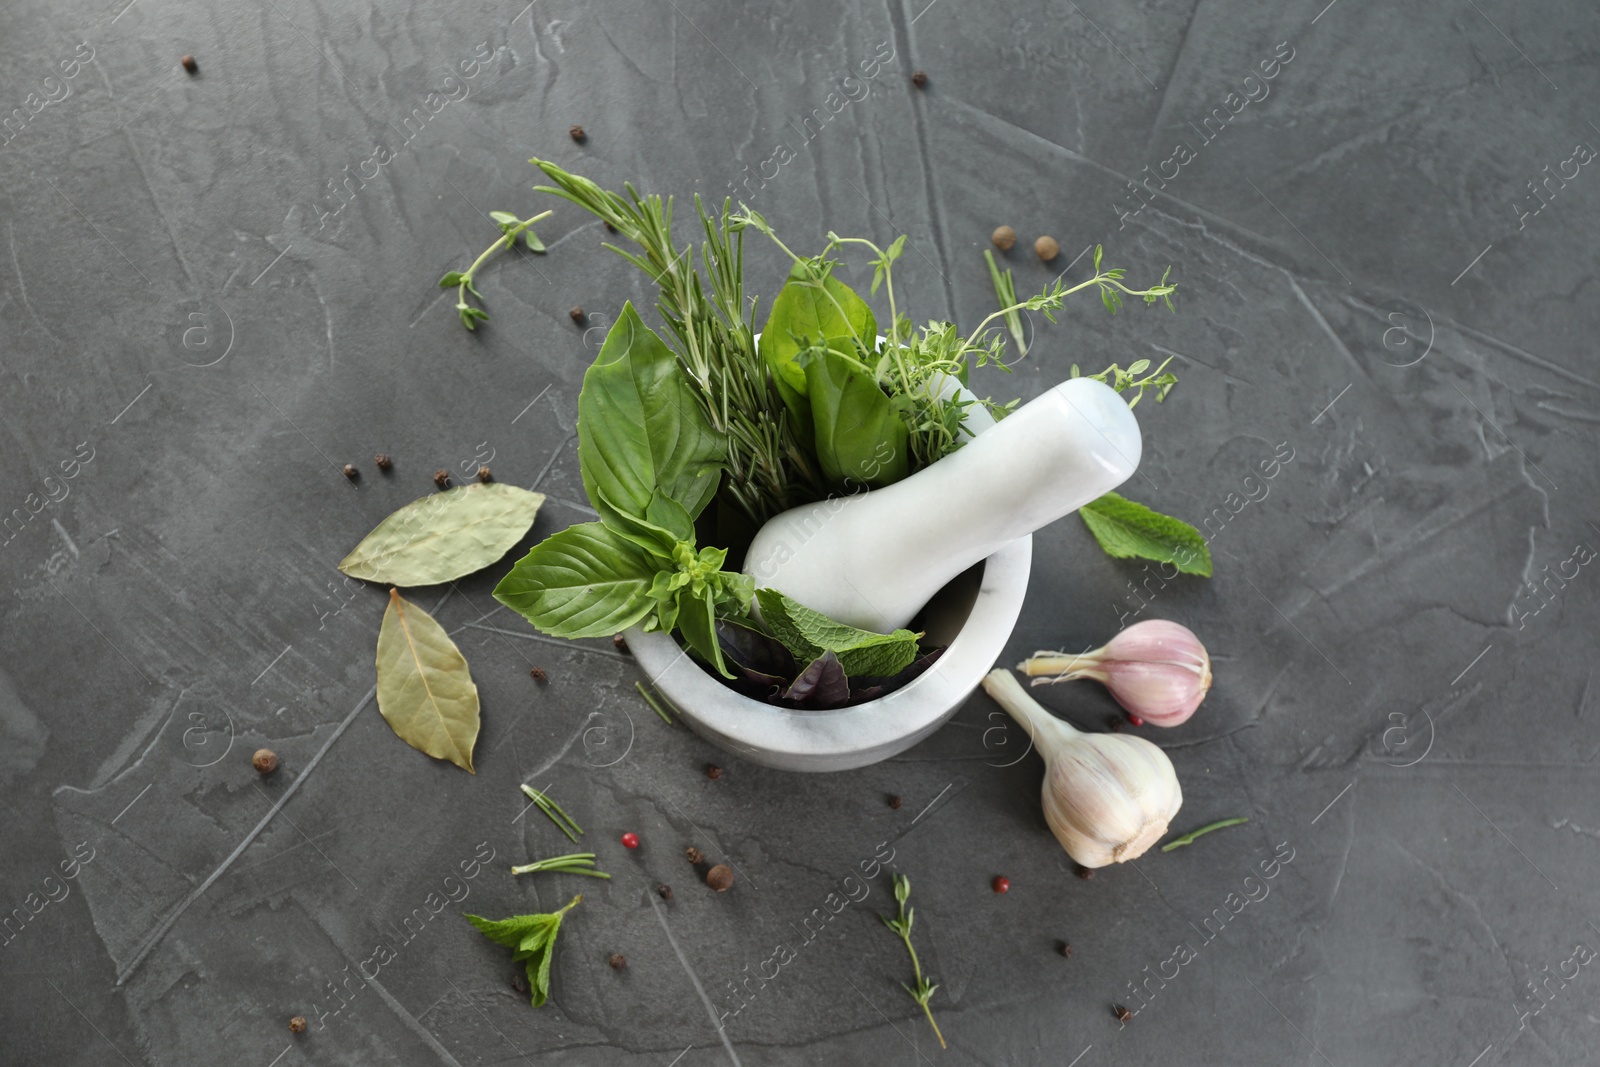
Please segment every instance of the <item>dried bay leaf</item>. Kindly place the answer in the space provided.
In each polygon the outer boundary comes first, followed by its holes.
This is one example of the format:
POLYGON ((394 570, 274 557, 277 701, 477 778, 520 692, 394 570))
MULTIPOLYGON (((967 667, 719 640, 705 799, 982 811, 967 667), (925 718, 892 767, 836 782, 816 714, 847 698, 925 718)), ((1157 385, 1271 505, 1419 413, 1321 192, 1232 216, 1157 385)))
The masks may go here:
POLYGON ((472 753, 480 726, 478 693, 465 658, 440 625, 421 608, 405 600, 392 588, 390 602, 385 612, 377 643, 377 700, 381 714, 400 738, 427 755, 452 762, 473 774, 472 753))
POLYGON ((545 498, 542 494, 498 482, 467 485, 424 497, 397 510, 377 525, 337 567, 350 577, 400 586, 432 585, 455 580, 495 563, 529 531, 545 498))

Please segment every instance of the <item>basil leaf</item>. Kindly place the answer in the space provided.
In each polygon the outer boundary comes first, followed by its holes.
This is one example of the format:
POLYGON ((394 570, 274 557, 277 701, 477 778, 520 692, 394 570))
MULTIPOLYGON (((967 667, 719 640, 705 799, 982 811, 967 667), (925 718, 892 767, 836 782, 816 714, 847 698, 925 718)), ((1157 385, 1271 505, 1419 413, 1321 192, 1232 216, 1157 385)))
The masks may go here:
POLYGON ((792 655, 783 644, 767 634, 738 620, 724 618, 717 620, 716 626, 719 642, 724 650, 726 659, 745 670, 759 675, 789 678, 797 674, 797 665, 792 655))
POLYGON ((1102 497, 1082 506, 1079 515, 1105 552, 1115 558, 1140 558, 1174 563, 1180 572, 1208 577, 1212 576, 1212 559, 1205 539, 1196 528, 1180 520, 1164 515, 1115 493, 1108 493, 1102 497))
POLYGON ((438 584, 454 580, 495 563, 527 533, 545 499, 544 495, 499 482, 463 486, 423 497, 395 511, 376 526, 337 567, 354 578, 406 587, 438 584))
POLYGON ((796 361, 801 350, 815 344, 854 354, 858 345, 871 349, 877 336, 876 320, 871 308, 847 286, 829 275, 820 282, 812 279, 808 265, 796 264, 774 301, 760 338, 759 351, 776 378, 782 379, 792 389, 803 394, 808 388, 806 374, 796 361))
POLYGON ((809 397, 816 454, 825 478, 837 487, 882 486, 903 479, 908 473, 908 432, 893 403, 872 377, 850 359, 830 349, 812 347, 800 355, 809 397))
POLYGON ((657 491, 653 496, 642 517, 619 508, 601 493, 609 506, 602 515, 602 521, 609 529, 655 557, 662 566, 672 564, 674 547, 681 541, 692 541, 694 535, 693 524, 683 507, 657 491))
POLYGON ((611 509, 644 516, 656 490, 680 503, 692 520, 716 493, 727 452, 726 438, 713 429, 670 349, 645 326, 629 302, 607 335, 600 352, 584 376, 579 398, 578 449, 583 484, 592 504, 603 515, 611 509))
POLYGON ((801 662, 816 660, 825 650, 836 653, 845 673, 850 676, 889 676, 897 674, 917 658, 918 634, 903 628, 886 635, 859 629, 836 621, 803 605, 775 589, 764 588, 756 591, 762 621, 771 632, 801 662))
POLYGON ((377 643, 377 700, 380 712, 400 739, 428 755, 452 762, 473 774, 472 753, 479 730, 479 698, 466 661, 452 640, 432 617, 391 588, 390 601, 384 615, 377 643))
POLYGON ((803 670, 788 689, 781 696, 785 702, 804 703, 811 707, 824 709, 841 706, 849 700, 850 694, 845 671, 838 657, 831 651, 826 651, 803 670))
POLYGON ((676 624, 687 644, 726 679, 735 677, 724 662, 716 631, 714 591, 708 586, 698 595, 687 586, 678 592, 676 624))
POLYGON ((641 550, 597 521, 568 527, 535 546, 499 583, 493 593, 496 599, 526 617, 535 627, 552 636, 566 638, 610 636, 643 620, 655 607, 648 594, 657 569, 641 550))

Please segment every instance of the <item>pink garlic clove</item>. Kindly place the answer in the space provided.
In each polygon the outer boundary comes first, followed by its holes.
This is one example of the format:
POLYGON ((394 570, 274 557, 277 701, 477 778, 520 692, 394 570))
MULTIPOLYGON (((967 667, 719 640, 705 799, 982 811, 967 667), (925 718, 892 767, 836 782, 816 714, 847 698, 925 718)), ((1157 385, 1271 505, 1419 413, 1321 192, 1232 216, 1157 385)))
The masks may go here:
POLYGON ((1100 649, 1076 656, 1049 652, 1038 652, 1019 668, 1032 677, 1034 686, 1087 677, 1102 682, 1125 710, 1154 726, 1175 727, 1188 719, 1203 700, 1212 683, 1209 658, 1198 638, 1185 626, 1166 620, 1150 620, 1128 627, 1100 649))

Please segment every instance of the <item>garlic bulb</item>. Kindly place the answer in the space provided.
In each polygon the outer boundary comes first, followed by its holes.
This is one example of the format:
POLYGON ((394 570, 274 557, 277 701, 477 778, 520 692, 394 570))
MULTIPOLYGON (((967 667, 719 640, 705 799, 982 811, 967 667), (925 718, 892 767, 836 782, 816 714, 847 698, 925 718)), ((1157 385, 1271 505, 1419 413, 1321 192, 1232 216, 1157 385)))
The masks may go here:
POLYGON ((1137 858, 1164 836, 1183 799, 1173 765, 1161 749, 1145 739, 1125 733, 1086 734, 1056 718, 1028 695, 1011 671, 995 669, 983 679, 984 690, 1024 727, 1047 764, 1041 798, 1047 823, 1068 854, 1083 867, 1096 868, 1137 858))
POLYGON ((1202 702, 1212 682, 1208 653, 1193 632, 1179 624, 1164 620, 1150 620, 1129 626, 1101 648, 1078 656, 1041 650, 1017 668, 1033 678, 1033 686, 1089 677, 1103 683, 1123 709, 1155 726, 1174 727, 1187 720, 1202 702))

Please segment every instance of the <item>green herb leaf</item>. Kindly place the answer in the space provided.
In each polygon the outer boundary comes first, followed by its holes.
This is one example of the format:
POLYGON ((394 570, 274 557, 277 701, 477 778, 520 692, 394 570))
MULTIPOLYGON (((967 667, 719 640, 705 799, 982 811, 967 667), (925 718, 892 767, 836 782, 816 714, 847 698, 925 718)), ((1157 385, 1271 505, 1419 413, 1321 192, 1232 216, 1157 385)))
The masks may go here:
POLYGON ((727 452, 727 439, 712 428, 671 350, 644 324, 628 302, 584 377, 579 399, 578 448, 583 484, 592 504, 602 515, 617 510, 642 517, 657 490, 681 504, 691 519, 699 514, 717 490, 727 452))
POLYGON ((566 638, 610 636, 642 621, 655 607, 648 594, 658 569, 640 549, 597 521, 572 526, 549 537, 515 565, 493 591, 496 599, 526 617, 535 627, 552 636, 566 638))
POLYGON ((848 676, 890 676, 909 666, 917 657, 918 634, 903 628, 886 635, 860 629, 836 621, 803 605, 775 589, 763 588, 755 592, 764 625, 800 662, 809 663, 819 659, 824 651, 834 651, 848 676))
POLYGON ((462 272, 456 271, 450 271, 445 274, 439 283, 440 288, 446 288, 458 286, 465 280, 465 276, 462 272))
POLYGON ((805 376, 817 457, 827 480, 840 488, 887 485, 903 478, 908 474, 907 429, 891 400, 873 378, 849 358, 833 350, 819 347, 806 350, 797 358, 805 376))
POLYGON ((554 946, 564 914, 582 900, 580 894, 558 911, 550 914, 517 915, 503 920, 488 920, 470 913, 464 916, 487 937, 496 943, 513 949, 513 961, 524 961, 530 987, 532 1006, 539 1007, 548 1001, 549 981, 554 946))
POLYGON ((760 354, 776 376, 781 378, 794 390, 805 393, 808 387, 806 374, 797 361, 799 353, 811 345, 821 345, 847 353, 856 353, 858 344, 867 350, 873 347, 877 333, 876 320, 871 308, 847 286, 830 275, 819 281, 812 279, 810 265, 797 263, 791 271, 789 278, 774 300, 759 342, 760 354))
POLYGON ((678 594, 676 624, 688 645, 725 678, 735 677, 724 662, 716 632, 715 594, 709 586, 697 594, 689 587, 681 589, 678 594))
POLYGON ((1180 572, 1210 577, 1212 573, 1212 559, 1205 539, 1196 528, 1180 520, 1164 515, 1115 493, 1108 494, 1081 507, 1079 514, 1104 551, 1113 558, 1139 558, 1175 563, 1180 572))
POLYGON ((498 561, 531 529, 545 496, 496 481, 459 487, 426 496, 402 507, 380 522, 337 566, 344 573, 354 578, 406 587, 440 584, 468 575, 498 561))
POLYGON ((643 516, 630 514, 607 499, 609 507, 602 512, 602 520, 607 527, 660 561, 660 565, 669 567, 673 558, 673 550, 679 542, 694 540, 693 524, 683 507, 664 495, 658 490, 651 498, 643 516))
POLYGON ((479 730, 479 697, 464 657, 439 624, 421 608, 402 599, 397 590, 391 589, 391 598, 384 615, 377 643, 377 699, 380 712, 400 739, 428 755, 452 762, 473 774, 472 753, 479 730))

